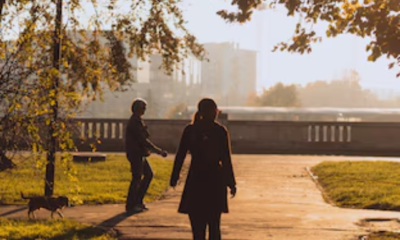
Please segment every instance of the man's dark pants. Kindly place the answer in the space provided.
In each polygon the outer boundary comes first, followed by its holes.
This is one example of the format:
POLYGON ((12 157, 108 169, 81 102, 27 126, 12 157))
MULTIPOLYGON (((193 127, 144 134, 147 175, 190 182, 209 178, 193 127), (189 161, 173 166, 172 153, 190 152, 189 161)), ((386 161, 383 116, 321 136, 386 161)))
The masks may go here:
POLYGON ((135 156, 131 154, 127 154, 128 159, 131 165, 132 178, 127 197, 126 204, 126 211, 131 210, 136 206, 134 205, 143 204, 143 199, 149 187, 151 181, 153 177, 153 172, 148 161, 145 157, 141 157, 135 156))

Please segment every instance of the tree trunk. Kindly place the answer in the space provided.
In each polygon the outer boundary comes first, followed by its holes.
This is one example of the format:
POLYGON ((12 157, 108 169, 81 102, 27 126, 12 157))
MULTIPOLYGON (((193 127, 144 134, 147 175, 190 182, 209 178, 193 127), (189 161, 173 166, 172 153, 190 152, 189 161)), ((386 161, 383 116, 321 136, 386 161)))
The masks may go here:
MULTIPOLYGON (((50 107, 52 107, 52 117, 50 126, 49 135, 50 142, 47 156, 47 160, 45 178, 46 179, 45 186, 45 196, 49 196, 53 195, 54 187, 55 167, 55 163, 57 144, 57 139, 56 132, 58 128, 58 91, 60 74, 58 73, 54 80, 53 85, 53 89, 55 93, 54 99, 49 100, 51 101, 54 100, 54 105, 50 107)), ((62 20, 62 0, 58 0, 56 8, 56 14, 54 36, 53 68, 57 70, 57 73, 60 69, 61 47, 61 37, 60 39, 62 20)))

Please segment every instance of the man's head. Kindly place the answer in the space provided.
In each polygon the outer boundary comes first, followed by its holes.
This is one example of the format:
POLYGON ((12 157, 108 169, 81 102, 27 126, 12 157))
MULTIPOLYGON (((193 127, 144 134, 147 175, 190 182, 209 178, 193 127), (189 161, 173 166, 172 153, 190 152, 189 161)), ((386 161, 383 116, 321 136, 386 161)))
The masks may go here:
POLYGON ((135 115, 139 116, 143 116, 145 113, 147 104, 145 100, 138 98, 133 101, 131 108, 132 113, 135 115))

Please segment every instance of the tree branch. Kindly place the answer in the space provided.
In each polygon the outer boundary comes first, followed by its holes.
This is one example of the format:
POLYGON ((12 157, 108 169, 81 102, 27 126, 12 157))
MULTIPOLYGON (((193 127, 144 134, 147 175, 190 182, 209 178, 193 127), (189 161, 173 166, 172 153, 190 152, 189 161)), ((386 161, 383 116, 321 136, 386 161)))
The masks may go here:
POLYGON ((7 0, 0 0, 0 21, 2 16, 3 10, 3 6, 4 8, 5 2, 7 0))

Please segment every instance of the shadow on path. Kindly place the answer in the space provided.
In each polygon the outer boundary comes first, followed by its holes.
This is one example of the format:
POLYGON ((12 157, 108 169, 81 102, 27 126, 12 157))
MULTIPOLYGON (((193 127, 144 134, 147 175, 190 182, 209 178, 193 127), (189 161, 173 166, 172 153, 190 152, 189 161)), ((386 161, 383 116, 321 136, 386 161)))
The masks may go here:
POLYGON ((10 215, 24 210, 28 208, 25 206, 23 207, 22 207, 15 209, 9 211, 4 213, 0 214, 0 217, 4 217, 10 215))
POLYGON ((134 215, 140 214, 141 212, 136 213, 132 213, 122 212, 110 218, 105 220, 97 225, 96 227, 100 227, 113 228, 121 222, 127 218, 134 215))

